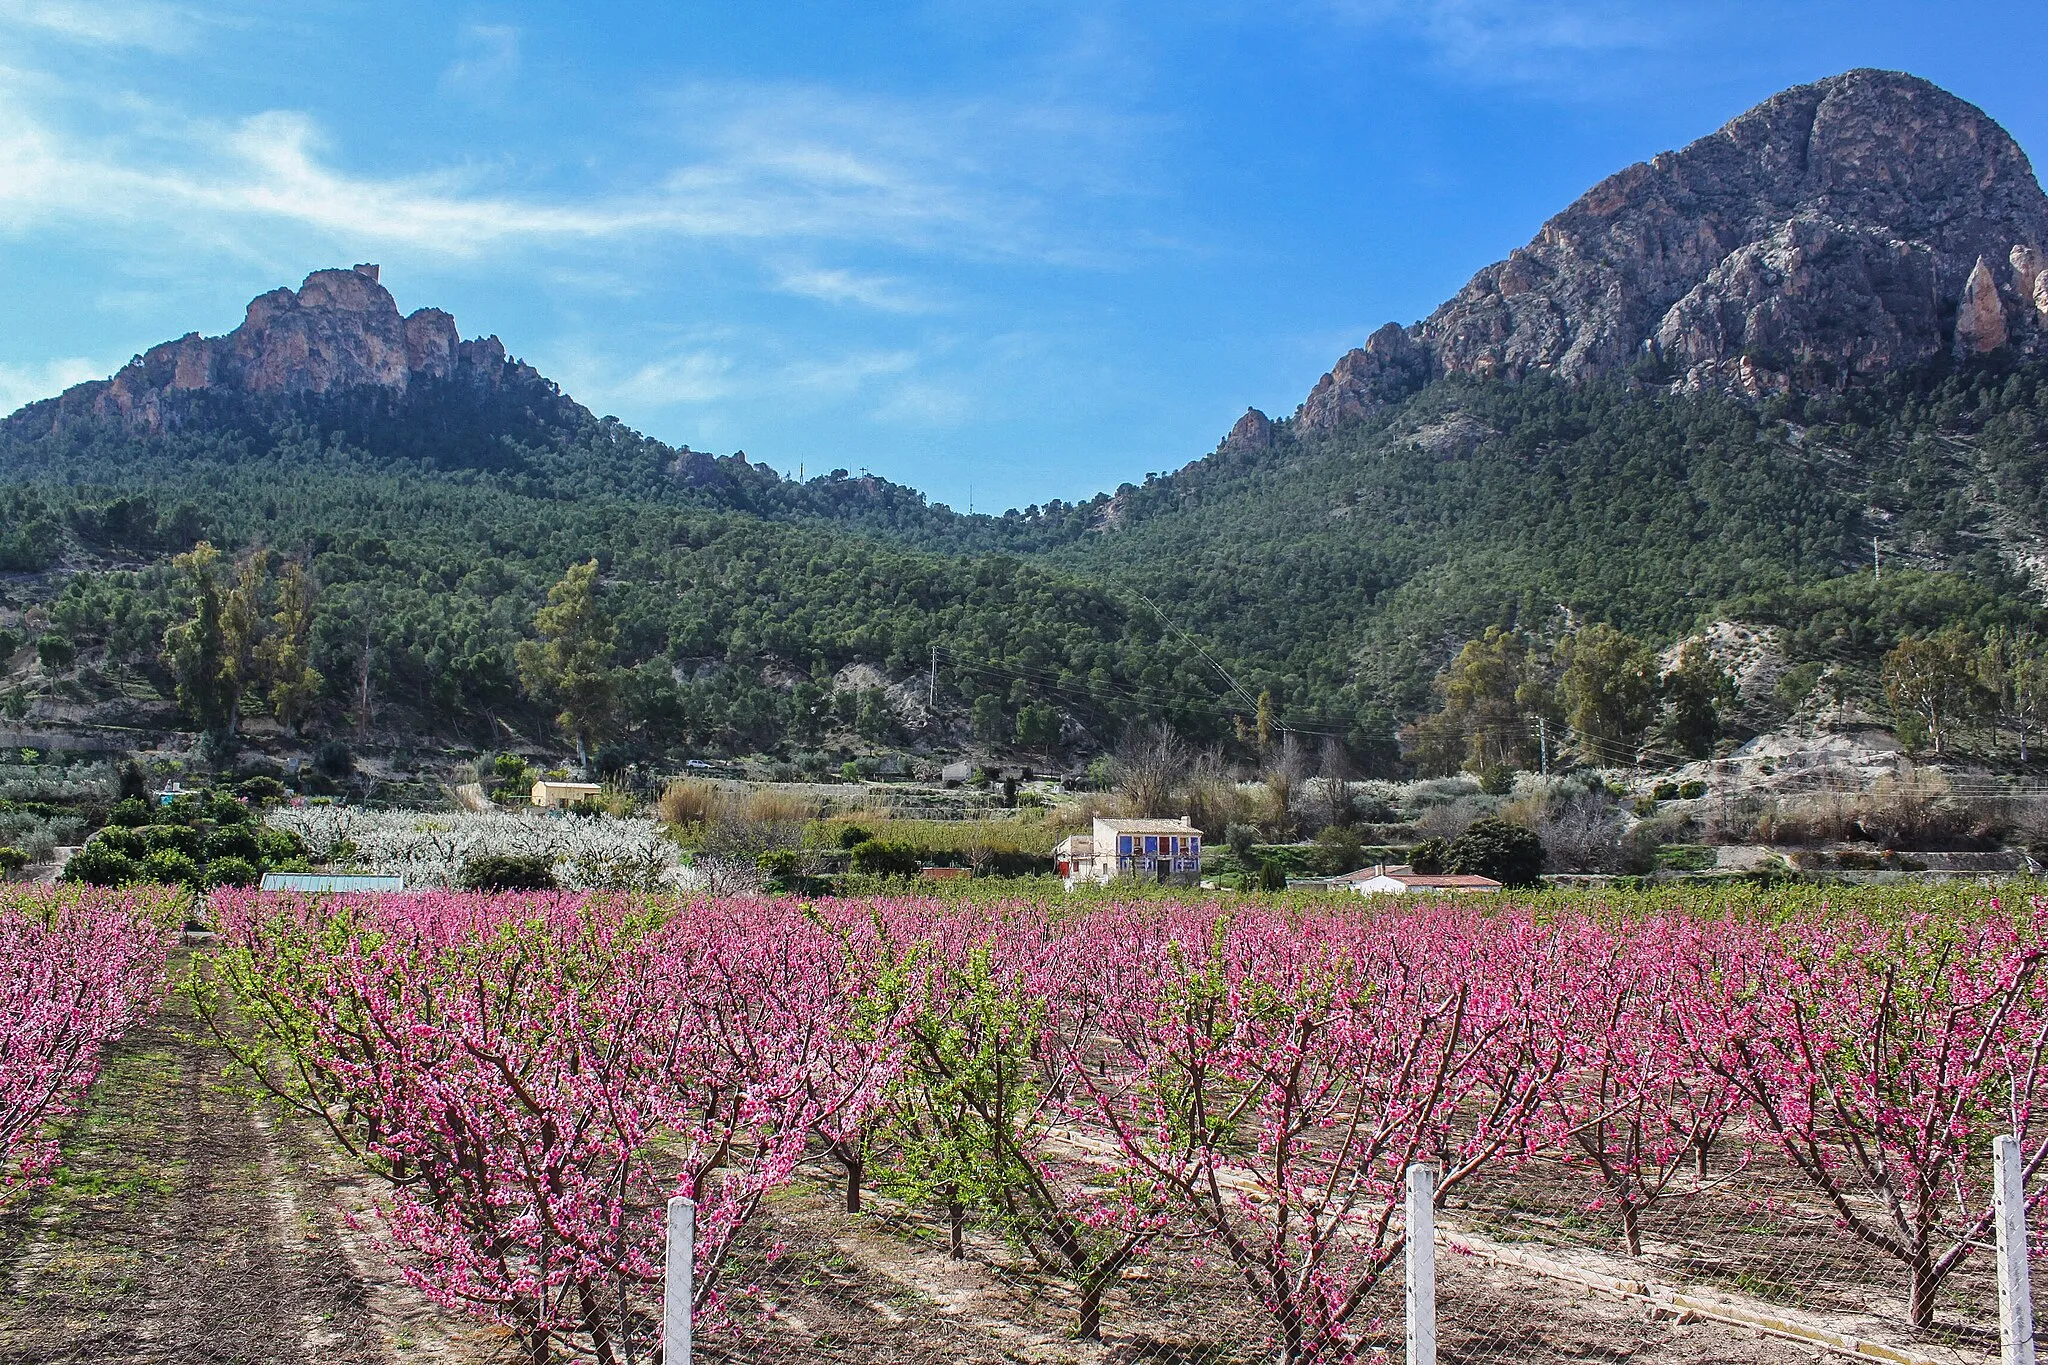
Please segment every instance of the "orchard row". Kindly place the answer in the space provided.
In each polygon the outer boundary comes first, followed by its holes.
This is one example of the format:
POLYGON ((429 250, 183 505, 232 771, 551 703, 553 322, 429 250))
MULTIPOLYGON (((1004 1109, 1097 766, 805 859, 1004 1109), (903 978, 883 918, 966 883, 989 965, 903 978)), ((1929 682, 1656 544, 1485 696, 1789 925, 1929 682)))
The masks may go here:
POLYGON ((2035 1169, 2048 1141, 2037 1098, 2048 1075, 2048 981, 2040 970, 2048 905, 2021 903, 1847 914, 1822 907, 1722 912, 1442 906, 1296 911, 1238 905, 1112 907, 1076 916, 1029 906, 947 907, 911 900, 820 902, 431 894, 316 900, 220 892, 224 946, 193 975, 193 998, 248 1067, 390 1181, 383 1229, 406 1275, 437 1302, 507 1324, 536 1361, 563 1350, 626 1361, 650 1348, 666 1198, 680 1191, 699 1201, 698 1308, 708 1333, 745 1318, 752 1287, 729 1267, 737 1237, 807 1156, 837 1159, 853 1206, 867 1187, 975 1229, 993 1229, 1075 1291, 1082 1336, 1098 1333, 1107 1289, 1149 1257, 1199 1253, 1232 1274, 1285 1362, 1352 1360, 1400 1271, 1402 1172, 1417 1160, 1438 1164, 1440 1198, 1484 1172, 1541 1154, 1582 1174, 1586 1207, 1611 1220, 1617 1249, 1639 1250, 1642 1215, 1660 1201, 1699 1194, 1708 1149, 1765 1153, 1803 1178, 1843 1231, 1895 1267, 1908 1323, 1930 1324, 1938 1287, 1986 1239, 1990 1139, 2017 1132, 2035 1169))

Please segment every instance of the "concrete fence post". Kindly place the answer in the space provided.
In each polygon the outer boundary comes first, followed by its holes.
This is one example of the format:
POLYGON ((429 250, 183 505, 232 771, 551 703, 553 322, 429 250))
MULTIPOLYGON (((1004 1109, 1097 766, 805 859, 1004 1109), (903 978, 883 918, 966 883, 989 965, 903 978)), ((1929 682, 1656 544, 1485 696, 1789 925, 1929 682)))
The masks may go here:
POLYGON ((1406 1167, 1406 1232, 1405 1255, 1406 1287, 1406 1365, 1436 1365, 1436 1316, 1434 1204, 1437 1176, 1435 1166, 1417 1163, 1406 1167))
POLYGON ((2018 1137, 2008 1135, 1997 1138, 1994 1147, 1994 1215, 1996 1224, 1997 1268, 2002 1365, 2036 1365, 2026 1218, 2023 1151, 2018 1137))
POLYGON ((692 1309, 696 1205, 691 1199, 677 1195, 667 1203, 663 1308, 663 1365, 690 1365, 692 1357, 692 1309))

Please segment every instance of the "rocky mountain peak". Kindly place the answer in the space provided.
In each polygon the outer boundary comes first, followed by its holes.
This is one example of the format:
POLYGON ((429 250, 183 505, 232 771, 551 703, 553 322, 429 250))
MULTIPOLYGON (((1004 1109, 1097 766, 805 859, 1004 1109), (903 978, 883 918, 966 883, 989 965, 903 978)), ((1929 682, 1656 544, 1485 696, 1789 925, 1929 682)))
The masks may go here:
POLYGON ((349 393, 400 401, 421 381, 466 378, 483 387, 498 388, 515 375, 540 380, 528 367, 511 362, 495 336, 464 342, 451 315, 432 307, 403 316, 373 263, 347 269, 323 269, 310 273, 297 291, 283 287, 258 296, 248 304, 242 324, 224 336, 206 338, 194 333, 149 349, 107 380, 78 385, 58 398, 26 407, 13 421, 33 426, 60 425, 72 419, 107 419, 150 432, 179 426, 206 394, 265 399, 349 393))
POLYGON ((1427 379, 1448 374, 1511 377, 1544 372, 1579 382, 1622 370, 1659 378, 1680 390, 1723 389, 1749 394, 1835 389, 1946 353, 2048 350, 2048 203, 2018 143, 1981 110, 1922 79, 1893 71, 1859 70, 1784 91, 1681 150, 1659 154, 1605 179, 1544 225, 1532 241, 1477 274, 1459 293, 1414 327, 1384 327, 1323 377, 1296 415, 1302 429, 1326 430, 1397 400, 1427 379))
POLYGON ((1270 449, 1273 443, 1271 422, 1265 413, 1254 407, 1247 410, 1234 425, 1221 444, 1220 450, 1232 452, 1258 452, 1270 449))

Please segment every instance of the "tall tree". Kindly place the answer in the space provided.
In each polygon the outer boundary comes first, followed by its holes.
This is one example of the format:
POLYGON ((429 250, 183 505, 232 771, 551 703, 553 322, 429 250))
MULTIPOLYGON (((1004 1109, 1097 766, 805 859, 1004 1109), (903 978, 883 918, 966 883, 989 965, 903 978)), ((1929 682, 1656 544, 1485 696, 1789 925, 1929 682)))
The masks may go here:
POLYGON ((272 710, 291 735, 298 735, 302 721, 326 680, 310 663, 309 640, 316 601, 314 582, 298 561, 286 560, 275 580, 275 609, 271 619, 271 631, 259 650, 272 710))
POLYGON ((1957 626, 1930 636, 1907 638, 1885 656, 1880 676, 1888 700, 1903 721, 1909 721, 1923 731, 1937 756, 1942 754, 1958 716, 1969 709, 1976 680, 1973 664, 1976 651, 1967 633, 1957 626))
POLYGON ((221 554, 212 544, 202 541, 190 551, 174 557, 172 564, 189 606, 189 615, 165 631, 163 656, 173 675, 179 706, 200 730, 216 737, 231 735, 239 704, 239 686, 224 620, 226 591, 222 582, 221 554))
POLYGON ((1562 650, 1565 665, 1560 685, 1568 720, 1582 747, 1598 765, 1633 764, 1647 728, 1655 717, 1658 697, 1659 668, 1656 654, 1638 638, 1601 622, 1567 635, 1562 650))
POLYGON ((1974 675, 1992 714, 1994 726, 2003 725, 2015 731, 2022 764, 2028 760, 2031 732, 2042 722, 2044 707, 2048 707, 2048 646, 2031 630, 1993 626, 1987 633, 1974 661, 1974 675))
POLYGON ((588 767, 590 742, 607 724, 616 691, 615 651, 618 627, 600 600, 597 560, 572 566, 549 592, 547 603, 534 618, 535 640, 520 641, 516 649, 517 668, 524 686, 560 708, 556 723, 574 735, 580 767, 588 767))
POLYGON ((1520 632, 1490 626, 1481 638, 1467 642, 1436 682, 1443 701, 1441 709, 1417 728, 1418 751, 1425 765, 1447 771, 1460 763, 1474 773, 1501 768, 1530 768, 1539 760, 1537 718, 1554 719, 1556 700, 1528 638, 1520 632))
POLYGON ((1662 692, 1672 707, 1667 729, 1671 742, 1688 758, 1707 758, 1722 733, 1722 712, 1734 704, 1737 693, 1733 682, 1713 657, 1702 640, 1690 640, 1682 647, 1677 664, 1662 679, 1662 692))

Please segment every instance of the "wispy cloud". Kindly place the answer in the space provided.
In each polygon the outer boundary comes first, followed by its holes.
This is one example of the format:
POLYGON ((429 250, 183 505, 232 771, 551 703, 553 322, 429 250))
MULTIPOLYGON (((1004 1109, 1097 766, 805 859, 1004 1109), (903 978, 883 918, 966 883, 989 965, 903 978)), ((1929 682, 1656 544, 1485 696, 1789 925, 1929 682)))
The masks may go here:
POLYGON ((548 367, 585 403, 600 409, 629 408, 639 412, 706 408, 771 399, 789 406, 836 406, 850 401, 867 406, 877 418, 913 424, 942 424, 957 420, 957 406, 941 386, 919 375, 925 359, 914 348, 854 348, 827 355, 779 355, 780 346, 773 336, 707 332, 649 361, 622 359, 573 343, 548 367))
POLYGON ((517 26, 493 24, 465 24, 458 34, 456 58, 443 70, 439 83, 443 92, 475 104, 496 105, 507 97, 520 72, 522 34, 517 26))
POLYGON ((935 311, 936 302, 899 278, 834 268, 798 267, 778 271, 775 286, 780 292, 833 304, 853 305, 884 312, 909 314, 935 311))
POLYGON ((190 45, 193 27, 191 16, 182 10, 144 0, 0 0, 0 28, 31 31, 76 44, 105 47, 134 48, 161 53, 181 50, 190 45))
MULTIPOLYGON (((19 229, 59 223, 162 228, 181 236, 245 240, 263 228, 311 234, 351 249, 390 246, 461 258, 519 244, 547 245, 631 238, 679 238, 741 243, 872 243, 941 254, 1075 260, 1100 258, 1099 246, 1062 240, 1047 211, 1077 153, 1075 129, 1057 146, 1033 120, 981 105, 928 107, 875 101, 817 89, 734 87, 687 92, 660 111, 676 130, 645 171, 544 194, 494 188, 491 170, 471 166, 380 175, 351 170, 323 127, 303 111, 270 110, 226 123, 136 101, 117 118, 65 117, 97 102, 101 113, 117 96, 71 89, 48 75, 0 68, 0 122, 11 134, 0 146, 0 227, 19 229)), ((782 288, 901 312, 922 306, 900 282, 843 271, 788 271, 782 288)))
POLYGON ((659 409, 716 402, 733 396, 741 387, 740 365, 736 356, 709 346, 694 346, 649 360, 621 362, 573 347, 556 366, 566 389, 588 405, 604 410, 616 407, 659 409))
POLYGON ((1328 9, 1343 23, 1405 35, 1424 44, 1439 62, 1466 77, 1517 82, 1568 79, 1581 73, 1587 60, 1664 46, 1675 36, 1679 6, 1653 8, 1626 0, 1327 0, 1328 9))
POLYGON ((78 383, 108 375, 115 365, 74 357, 27 365, 0 364, 0 414, 11 413, 25 404, 53 396, 78 383))

